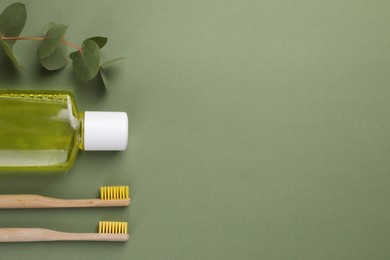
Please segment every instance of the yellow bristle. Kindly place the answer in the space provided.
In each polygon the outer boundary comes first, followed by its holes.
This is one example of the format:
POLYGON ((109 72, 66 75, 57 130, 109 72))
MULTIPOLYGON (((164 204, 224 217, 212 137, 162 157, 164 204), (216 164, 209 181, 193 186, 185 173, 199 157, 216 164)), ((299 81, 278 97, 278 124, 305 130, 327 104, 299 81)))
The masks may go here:
POLYGON ((101 226, 102 225, 101 222, 99 222, 98 227, 98 233, 102 233, 101 226))
POLYGON ((100 189, 100 199, 105 200, 120 200, 129 199, 129 186, 102 186, 100 189))
POLYGON ((99 223, 98 232, 101 233, 110 233, 123 234, 127 234, 127 229, 128 225, 127 222, 116 222, 104 221, 100 221, 99 223))

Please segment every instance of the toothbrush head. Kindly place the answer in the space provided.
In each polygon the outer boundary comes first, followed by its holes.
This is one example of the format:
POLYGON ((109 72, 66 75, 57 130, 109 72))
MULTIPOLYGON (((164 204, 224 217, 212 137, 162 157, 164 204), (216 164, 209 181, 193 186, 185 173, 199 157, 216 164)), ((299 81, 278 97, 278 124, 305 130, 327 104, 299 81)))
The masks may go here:
POLYGON ((128 200, 129 198, 129 186, 102 186, 100 189, 100 199, 103 200, 128 200))
POLYGON ((98 233, 113 234, 128 234, 128 223, 126 222, 120 222, 104 221, 100 221, 99 224, 98 229, 98 233))

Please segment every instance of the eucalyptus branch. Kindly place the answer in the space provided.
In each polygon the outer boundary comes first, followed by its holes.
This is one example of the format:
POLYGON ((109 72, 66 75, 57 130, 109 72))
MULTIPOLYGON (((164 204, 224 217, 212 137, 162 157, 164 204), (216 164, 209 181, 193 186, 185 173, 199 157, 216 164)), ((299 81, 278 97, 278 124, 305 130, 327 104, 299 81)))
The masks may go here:
POLYGON ((27 15, 25 5, 21 3, 14 3, 5 8, 0 15, 0 50, 3 49, 5 53, 15 66, 21 67, 15 56, 13 50, 13 46, 16 42, 21 40, 26 41, 41 41, 37 51, 37 57, 41 65, 49 71, 58 70, 66 66, 68 61, 68 56, 72 60, 73 70, 77 77, 84 81, 91 80, 100 74, 105 84, 107 82, 103 73, 103 67, 110 65, 122 59, 118 58, 100 64, 100 50, 107 44, 107 38, 99 36, 88 38, 84 40, 81 46, 67 41, 64 38, 69 25, 51 23, 51 25, 44 36, 20 36, 26 22, 27 15), (76 50, 68 55, 66 46, 70 46, 76 50))

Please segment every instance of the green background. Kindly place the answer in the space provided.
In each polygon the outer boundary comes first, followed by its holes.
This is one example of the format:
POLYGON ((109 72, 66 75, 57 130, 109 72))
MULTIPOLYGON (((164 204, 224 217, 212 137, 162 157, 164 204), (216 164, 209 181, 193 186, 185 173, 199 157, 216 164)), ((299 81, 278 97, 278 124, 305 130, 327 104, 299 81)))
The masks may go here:
MULTIPOLYGON (((127 111, 130 121, 129 147, 125 152, 81 152, 73 169, 65 175, 51 176, 0 176, 0 193, 35 193, 67 198, 95 198, 101 185, 131 185, 133 202, 129 208, 114 209, 0 210, 0 227, 45 227, 64 231, 93 232, 99 220, 129 221, 131 240, 127 243, 59 242, 0 245, 0 259, 388 259, 390 255, 390 174, 389 108, 390 104, 390 1, 339 0, 321 1, 306 0, 282 1, 266 0, 240 1, 218 0, 116 1, 26 1, 28 20, 22 35, 33 36, 41 35, 45 24, 52 21, 71 25, 65 39, 76 44, 94 35, 108 36, 109 42, 102 52, 102 60, 123 56, 128 57, 109 71, 109 88, 106 92, 99 79, 85 84, 73 76, 71 65, 56 73, 47 73, 39 67, 35 57, 37 42, 17 42, 13 48, 25 70, 15 70, 0 56, 0 87, 15 89, 64 89, 74 91, 80 110, 110 110, 127 111)), ((13 1, 1 0, 0 10, 13 1)))

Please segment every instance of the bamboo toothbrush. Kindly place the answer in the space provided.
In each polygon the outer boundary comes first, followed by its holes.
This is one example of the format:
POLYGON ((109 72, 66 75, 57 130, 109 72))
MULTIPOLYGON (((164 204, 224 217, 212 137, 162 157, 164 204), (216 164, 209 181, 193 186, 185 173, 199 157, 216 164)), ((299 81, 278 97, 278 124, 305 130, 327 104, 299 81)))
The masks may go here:
POLYGON ((116 222, 103 221, 99 222, 98 233, 72 233, 56 231, 48 229, 40 228, 0 228, 0 242, 24 242, 47 241, 106 241, 123 242, 129 239, 128 231, 127 230, 128 226, 127 222, 116 222))
POLYGON ((130 204, 129 191, 129 186, 102 186, 100 189, 100 199, 60 199, 43 196, 39 195, 31 194, 0 195, 0 209, 11 209, 34 208, 65 208, 88 207, 112 207, 127 206, 130 204))

